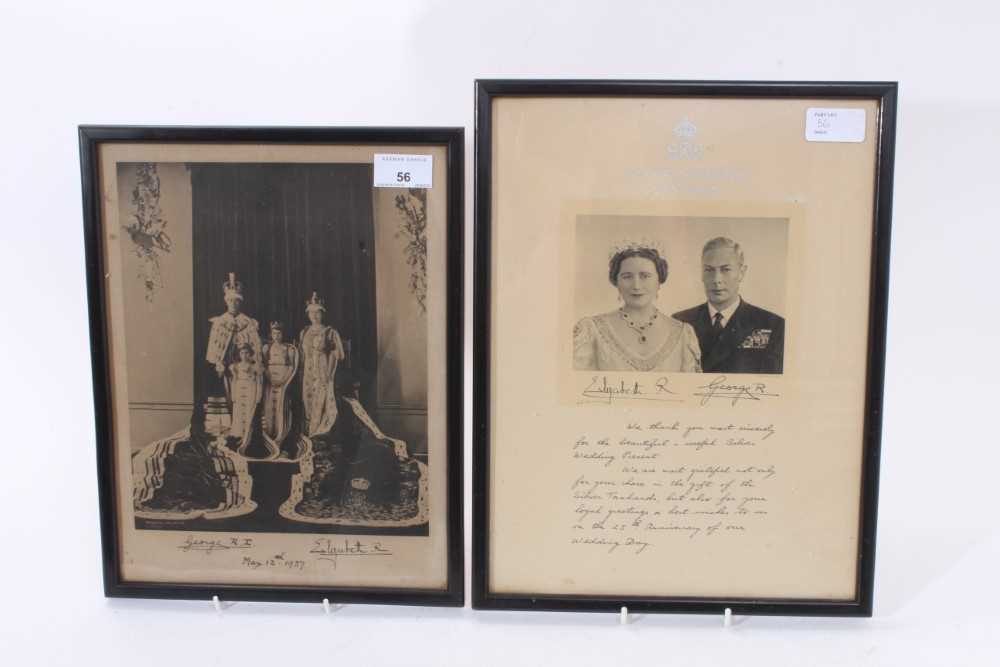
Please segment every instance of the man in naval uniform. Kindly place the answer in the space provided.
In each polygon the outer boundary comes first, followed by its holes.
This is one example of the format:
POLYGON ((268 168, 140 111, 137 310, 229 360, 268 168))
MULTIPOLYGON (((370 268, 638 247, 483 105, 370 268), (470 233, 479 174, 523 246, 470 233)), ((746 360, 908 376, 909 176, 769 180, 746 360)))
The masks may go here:
POLYGON ((701 349, 703 373, 760 373, 781 374, 783 369, 784 319, 778 315, 747 303, 740 295, 740 285, 747 272, 743 251, 738 243, 729 238, 719 237, 707 241, 702 252, 702 277, 707 299, 706 303, 674 314, 673 317, 693 326, 701 349))

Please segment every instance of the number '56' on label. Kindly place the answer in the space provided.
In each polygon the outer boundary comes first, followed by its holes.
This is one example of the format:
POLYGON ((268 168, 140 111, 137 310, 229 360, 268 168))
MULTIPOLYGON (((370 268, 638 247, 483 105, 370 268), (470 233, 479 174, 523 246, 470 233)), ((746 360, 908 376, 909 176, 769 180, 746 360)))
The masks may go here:
POLYGON ((415 188, 432 188, 433 157, 429 155, 401 154, 374 154, 374 187, 415 188))

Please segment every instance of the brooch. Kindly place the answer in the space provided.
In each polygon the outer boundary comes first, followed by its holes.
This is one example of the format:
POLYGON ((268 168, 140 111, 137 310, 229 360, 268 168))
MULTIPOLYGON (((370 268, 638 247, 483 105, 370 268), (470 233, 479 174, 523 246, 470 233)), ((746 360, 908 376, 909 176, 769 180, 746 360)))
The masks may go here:
POLYGON ((742 342, 738 347, 744 349, 767 349, 772 331, 771 329, 756 329, 751 332, 742 342))

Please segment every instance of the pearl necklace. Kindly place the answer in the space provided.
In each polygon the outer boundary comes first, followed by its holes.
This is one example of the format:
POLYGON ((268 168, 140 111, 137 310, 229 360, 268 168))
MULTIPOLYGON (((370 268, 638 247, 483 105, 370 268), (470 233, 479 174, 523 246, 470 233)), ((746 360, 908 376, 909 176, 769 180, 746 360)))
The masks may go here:
POLYGON ((645 343, 647 339, 644 332, 655 322, 660 312, 656 309, 647 323, 639 325, 635 323, 635 322, 622 307, 619 310, 621 316, 629 327, 636 331, 639 337, 640 342, 645 343))

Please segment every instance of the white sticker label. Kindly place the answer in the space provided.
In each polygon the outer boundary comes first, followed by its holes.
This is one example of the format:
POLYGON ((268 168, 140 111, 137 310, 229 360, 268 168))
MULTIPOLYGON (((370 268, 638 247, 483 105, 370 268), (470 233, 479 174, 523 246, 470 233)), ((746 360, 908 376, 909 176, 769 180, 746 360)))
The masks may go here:
POLYGON ((374 154, 374 187, 411 188, 432 188, 433 156, 429 155, 394 154, 374 154))
POLYGON ((813 142, 863 142, 865 137, 866 113, 864 109, 848 108, 808 108, 806 114, 805 140, 813 142))

